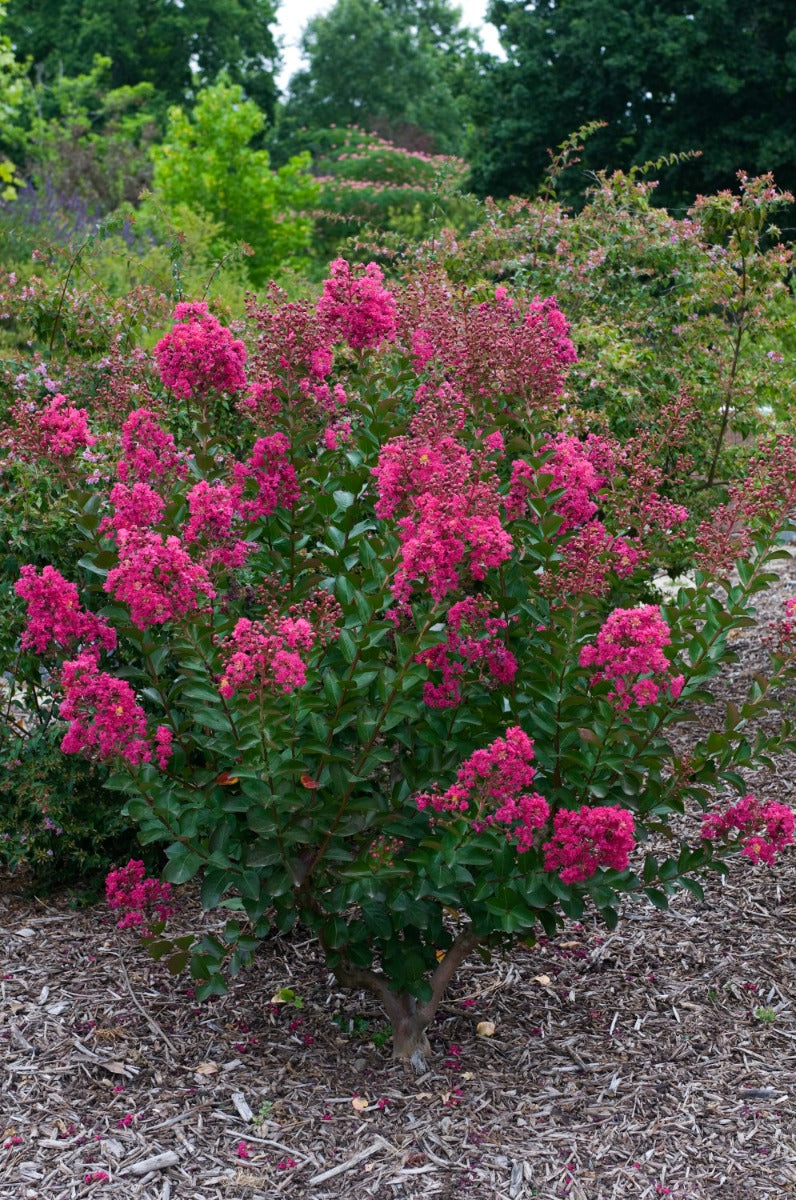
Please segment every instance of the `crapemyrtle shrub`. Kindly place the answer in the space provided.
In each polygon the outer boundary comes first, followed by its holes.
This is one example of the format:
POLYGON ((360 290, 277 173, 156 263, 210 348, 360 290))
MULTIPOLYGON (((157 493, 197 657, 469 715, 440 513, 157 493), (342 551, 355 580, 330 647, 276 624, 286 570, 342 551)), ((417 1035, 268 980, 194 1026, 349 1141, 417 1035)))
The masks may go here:
MULTIPOLYGON (((166 844, 165 882, 176 885, 200 876, 202 904, 231 911, 221 933, 174 943, 155 914, 146 940, 153 955, 190 966, 202 997, 224 990, 224 977, 247 965, 269 930, 309 929, 341 984, 372 989, 391 1020, 396 1053, 419 1064, 428 1050, 424 1032, 463 959, 548 935, 592 906, 613 927, 625 896, 640 896, 662 909, 678 885, 701 895, 701 882, 733 850, 762 865, 791 842, 792 819, 754 791, 753 772, 794 743, 789 720, 766 726, 781 685, 794 680, 794 655, 779 650, 739 704, 722 703, 718 686, 736 632, 754 620, 755 596, 772 581, 796 495, 796 445, 782 434, 759 446, 746 475, 695 528, 671 481, 691 469, 686 448, 701 413, 686 395, 672 394, 658 431, 627 436, 570 419, 568 381, 579 360, 566 314, 552 297, 460 285, 434 263, 391 286, 378 266, 336 260, 318 300, 290 300, 276 288, 249 303, 241 328, 226 329, 198 302, 181 302, 143 370, 147 388, 114 425, 76 390, 15 408, 7 437, 61 474, 82 542, 70 567, 25 564, 14 587, 20 604, 19 650, 39 657, 67 726, 61 749, 113 767, 108 782, 145 845, 166 844), (663 603, 639 603, 639 590, 686 537, 692 539, 694 578, 663 603), (689 739, 679 734, 698 706, 706 721, 689 739)), ((133 899, 164 898, 131 866, 123 891, 133 899)))

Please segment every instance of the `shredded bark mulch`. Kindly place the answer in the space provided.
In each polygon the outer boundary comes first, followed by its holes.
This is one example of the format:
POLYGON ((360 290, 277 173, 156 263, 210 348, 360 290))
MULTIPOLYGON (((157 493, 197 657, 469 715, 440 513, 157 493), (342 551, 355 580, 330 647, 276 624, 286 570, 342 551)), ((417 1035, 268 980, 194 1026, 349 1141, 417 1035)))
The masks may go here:
MULTIPOLYGON (((430 1032, 436 1054, 429 1072, 419 1078, 391 1060, 384 1019, 371 999, 340 991, 312 944, 298 935, 266 941, 253 969, 233 982, 228 996, 198 1005, 184 976, 173 978, 139 949, 134 931, 118 931, 108 909, 71 910, 66 899, 26 899, 9 880, 0 896, 0 1200, 69 1200, 76 1197, 196 1200, 383 1198, 390 1200, 525 1200, 612 1200, 669 1197, 673 1200, 781 1200, 796 1192, 796 855, 790 852, 772 870, 734 863, 727 879, 710 881, 704 903, 678 893, 666 914, 628 900, 619 927, 610 933, 591 917, 533 950, 519 949, 510 959, 468 963, 430 1032), (476 1032, 481 1021, 495 1024, 492 1037, 476 1032)), ((758 633, 739 638, 740 662, 726 672, 727 693, 738 693, 764 659, 758 633)), ((770 798, 792 799, 796 763, 787 759, 755 789, 770 798)), ((779 615, 783 597, 795 591, 793 563, 761 605, 763 622, 779 615)), ((187 888, 173 926, 196 927, 196 904, 187 888)))

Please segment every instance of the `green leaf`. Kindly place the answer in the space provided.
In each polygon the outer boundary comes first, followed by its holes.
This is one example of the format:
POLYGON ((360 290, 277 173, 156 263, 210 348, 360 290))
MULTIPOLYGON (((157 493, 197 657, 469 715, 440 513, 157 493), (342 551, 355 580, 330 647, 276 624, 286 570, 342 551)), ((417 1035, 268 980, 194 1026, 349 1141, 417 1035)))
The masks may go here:
POLYGON ((162 873, 165 880, 174 884, 183 884, 193 878, 202 865, 203 859, 197 854, 191 851, 181 843, 175 843, 167 848, 166 853, 169 859, 162 873))
POLYGON ((660 910, 667 910, 669 901, 666 893, 658 889, 649 887, 644 889, 645 894, 654 906, 660 910))

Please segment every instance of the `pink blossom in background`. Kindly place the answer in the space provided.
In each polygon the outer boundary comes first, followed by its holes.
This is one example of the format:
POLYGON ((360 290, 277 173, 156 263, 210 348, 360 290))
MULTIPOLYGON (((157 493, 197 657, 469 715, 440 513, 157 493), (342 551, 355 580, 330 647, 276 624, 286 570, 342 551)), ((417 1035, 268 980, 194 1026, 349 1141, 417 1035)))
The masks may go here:
POLYGON ((109 570, 103 589, 129 606, 132 623, 141 630, 175 620, 197 610, 215 594, 205 568, 193 561, 176 536, 171 535, 164 537, 155 532, 123 530, 118 536, 119 552, 118 565, 109 570))
POLYGON ((162 382, 183 400, 202 400, 212 391, 233 395, 248 386, 245 372, 246 350, 244 343, 237 339, 210 314, 206 303, 180 303, 175 308, 173 329, 158 342, 154 351, 162 382))
POLYGON ((65 753, 80 753, 107 761, 120 757, 133 766, 150 761, 152 756, 147 739, 146 718, 129 683, 101 671, 92 652, 83 652, 74 659, 63 664, 60 679, 64 695, 60 708, 60 716, 71 723, 62 741, 61 748, 65 753))
POLYGON ((117 639, 115 631, 101 618, 83 609, 80 604, 77 587, 66 579, 52 566, 43 566, 40 575, 32 565, 23 565, 20 570, 20 578, 15 585, 15 592, 27 605, 26 627, 21 642, 23 649, 31 649, 38 654, 44 654, 53 646, 64 649, 76 643, 86 647, 101 647, 108 651, 115 649, 117 639))
POLYGON ((620 871, 626 869, 635 843, 635 829, 632 814, 619 806, 582 807, 577 810, 558 809, 553 819, 553 838, 543 845, 545 870, 550 872, 558 870, 563 883, 583 882, 594 875, 598 868, 607 867, 620 871))
POLYGON ((171 901, 171 887, 169 883, 146 877, 144 861, 130 859, 124 867, 111 870, 106 877, 105 886, 106 899, 109 907, 116 910, 122 909, 126 911, 117 924, 120 929, 143 925, 147 919, 147 913, 153 914, 161 921, 165 921, 175 912, 171 901))
POLYGON ((371 262, 365 268, 355 267, 354 271, 363 272, 358 275, 352 274, 352 268, 345 259, 339 258, 330 263, 330 276, 324 283, 324 291, 317 307, 318 315, 329 329, 355 349, 375 348, 385 341, 394 340, 396 330, 396 307, 393 295, 383 286, 383 273, 376 263, 371 262))
POLYGON ((70 457, 80 450, 85 449, 95 444, 97 440, 89 431, 87 410, 70 405, 64 395, 58 393, 52 399, 49 405, 39 416, 38 422, 43 453, 53 457, 70 457))
POLYGON ((787 806, 777 802, 760 803, 753 794, 749 794, 723 811, 714 811, 704 814, 702 824, 702 837, 708 840, 728 840, 735 831, 742 843, 742 854, 755 864, 762 862, 772 866, 776 854, 794 841, 794 813, 787 806))

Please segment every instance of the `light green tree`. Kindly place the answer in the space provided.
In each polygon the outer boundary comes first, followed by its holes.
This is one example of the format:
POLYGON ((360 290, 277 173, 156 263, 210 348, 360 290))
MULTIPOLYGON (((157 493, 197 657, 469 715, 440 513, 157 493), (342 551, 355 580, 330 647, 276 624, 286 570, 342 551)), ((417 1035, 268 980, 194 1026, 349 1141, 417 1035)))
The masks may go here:
POLYGON ((250 246, 249 275, 256 285, 267 281, 279 266, 309 247, 313 223, 307 212, 317 200, 318 187, 309 172, 310 155, 296 155, 276 171, 271 169, 268 151, 252 148, 252 142, 264 129, 265 117, 254 102, 245 100, 240 86, 222 82, 201 91, 191 115, 179 107, 171 108, 164 142, 151 150, 154 168, 153 184, 158 199, 179 228, 180 208, 202 212, 217 222, 227 243, 244 242, 250 246))
POLYGON ((18 121, 25 94, 29 89, 23 66, 16 62, 10 38, 1 31, 6 18, 6 2, 0 0, 0 200, 12 200, 21 181, 8 154, 20 149, 24 140, 18 121))

